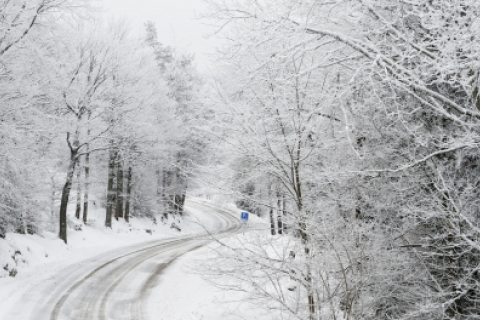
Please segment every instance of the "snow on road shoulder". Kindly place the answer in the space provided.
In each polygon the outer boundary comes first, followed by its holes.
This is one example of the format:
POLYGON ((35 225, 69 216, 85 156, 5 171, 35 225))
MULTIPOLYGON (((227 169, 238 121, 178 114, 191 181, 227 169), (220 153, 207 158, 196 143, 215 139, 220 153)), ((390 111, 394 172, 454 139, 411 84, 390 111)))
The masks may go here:
MULTIPOLYGON (((217 255, 221 247, 216 241, 211 244, 186 254, 178 258, 166 268, 152 290, 146 302, 145 309, 149 319, 156 320, 238 320, 242 319, 257 320, 270 320, 279 314, 271 311, 262 304, 252 302, 250 292, 234 289, 244 287, 237 279, 229 277, 217 278, 215 271, 221 262, 217 255)), ((240 234, 219 239, 226 244, 232 242, 237 244, 246 241, 255 240, 259 233, 267 234, 262 230, 251 229, 240 234)), ((259 235, 266 239, 272 239, 277 250, 285 250, 284 246, 287 239, 259 235)))
POLYGON ((82 230, 68 229, 68 246, 63 243, 56 234, 46 231, 41 235, 24 235, 12 233, 7 233, 6 239, 0 239, 0 265, 3 271, 0 275, 0 284, 6 280, 1 278, 9 275, 19 277, 30 272, 36 267, 70 259, 85 258, 103 251, 127 245, 150 240, 174 236, 179 233, 174 230, 169 229, 164 226, 158 226, 152 225, 151 220, 132 218, 129 224, 124 221, 114 221, 112 229, 101 226, 88 226, 78 223, 82 230))
POLYGON ((215 286, 211 282, 207 281, 196 267, 201 261, 203 257, 208 257, 209 248, 205 247, 189 253, 175 260, 163 273, 148 299, 146 303, 146 310, 149 319, 156 320, 232 320, 237 319, 266 320, 272 317, 262 314, 261 311, 245 301, 246 294, 242 292, 225 291, 215 286))
POLYGON ((71 258, 70 256, 85 258, 103 251, 141 242, 203 232, 205 226, 208 230, 220 227, 218 217, 203 213, 201 210, 193 209, 186 211, 182 220, 178 217, 170 217, 157 223, 147 218, 141 218, 131 217, 128 223, 123 219, 112 221, 112 228, 106 228, 96 221, 102 221, 104 217, 104 210, 95 210, 91 212, 89 221, 94 221, 89 225, 83 225, 80 220, 71 219, 72 212, 69 212, 68 246, 63 243, 56 234, 46 231, 41 235, 24 235, 12 233, 8 233, 5 239, 0 239, 0 281, 7 276, 18 277, 22 274, 27 273, 33 267, 71 258))
POLYGON ((0 319, 4 319, 9 310, 20 302, 23 295, 37 286, 54 278, 59 271, 68 266, 81 263, 86 260, 100 255, 104 253, 124 246, 137 244, 152 240, 173 237, 173 232, 169 234, 153 233, 146 233, 145 228, 149 227, 148 221, 141 219, 132 219, 132 223, 115 222, 112 229, 107 229, 103 227, 93 227, 83 226, 81 231, 68 230, 68 245, 64 244, 57 235, 49 232, 44 232, 42 236, 38 235, 24 235, 8 233, 5 239, 0 239, 0 266, 4 273, 0 280, 0 319))

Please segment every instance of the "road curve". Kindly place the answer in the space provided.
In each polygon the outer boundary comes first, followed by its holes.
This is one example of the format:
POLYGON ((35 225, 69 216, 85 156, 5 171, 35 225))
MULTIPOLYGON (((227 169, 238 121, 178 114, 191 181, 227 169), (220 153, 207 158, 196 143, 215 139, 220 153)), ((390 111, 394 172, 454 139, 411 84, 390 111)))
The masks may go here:
MULTIPOLYGON (((211 241, 211 236, 206 233, 192 236, 184 236, 174 239, 153 241, 139 245, 131 246, 111 251, 85 261, 80 264, 69 266, 61 270, 55 278, 37 287, 23 296, 21 300, 22 306, 11 311, 7 319, 33 320, 147 320, 145 304, 152 288, 156 285, 163 270, 177 258, 182 255, 203 246, 211 241)), ((239 221, 231 213, 207 204, 201 201, 189 201, 189 206, 217 216, 219 229, 209 232, 219 237, 229 236, 240 229, 239 221)))

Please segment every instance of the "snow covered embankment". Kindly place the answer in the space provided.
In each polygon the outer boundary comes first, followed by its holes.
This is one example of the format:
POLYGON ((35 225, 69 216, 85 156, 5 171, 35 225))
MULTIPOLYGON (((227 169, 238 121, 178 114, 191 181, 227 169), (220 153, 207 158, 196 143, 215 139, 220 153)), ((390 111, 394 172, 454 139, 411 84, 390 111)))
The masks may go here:
POLYGON ((166 221, 155 223, 150 219, 131 217, 128 224, 122 219, 118 221, 113 221, 112 229, 106 228, 94 221, 103 221, 104 211, 95 209, 90 215, 92 223, 89 227, 79 223, 69 215, 68 246, 63 243, 55 233, 45 232, 41 235, 24 235, 8 233, 4 240, 0 238, 0 299, 4 287, 13 280, 8 278, 22 278, 22 274, 27 277, 30 273, 36 273, 45 267, 52 266, 61 266, 83 260, 106 251, 132 244, 184 235, 204 232, 204 228, 211 229, 222 227, 217 218, 204 214, 196 209, 192 213, 186 212, 181 220, 177 217, 170 217, 166 221))

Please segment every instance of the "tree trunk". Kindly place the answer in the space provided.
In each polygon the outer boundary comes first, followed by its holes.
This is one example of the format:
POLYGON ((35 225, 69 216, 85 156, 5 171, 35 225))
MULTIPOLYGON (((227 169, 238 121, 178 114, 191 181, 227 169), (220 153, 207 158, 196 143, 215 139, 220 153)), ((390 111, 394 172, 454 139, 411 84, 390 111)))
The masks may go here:
POLYGON ((269 212, 271 228, 271 235, 276 235, 275 221, 273 215, 273 206, 271 202, 272 202, 271 200, 272 196, 271 191, 271 186, 270 184, 268 191, 268 196, 270 204, 269 207, 269 212))
POLYGON ((183 215, 184 210, 184 206, 186 198, 187 184, 187 180, 184 174, 183 176, 181 179, 181 194, 179 198, 179 214, 182 215, 183 215))
POLYGON ((281 209, 282 204, 282 200, 281 195, 279 191, 277 191, 277 215, 278 229, 278 233, 280 236, 283 232, 282 211, 281 209))
POLYGON ((306 265, 306 271, 305 280, 307 288, 307 295, 309 311, 309 318, 310 320, 314 320, 316 309, 314 296, 313 285, 312 273, 311 269, 312 261, 311 261, 309 244, 305 242, 305 245, 304 250, 307 258, 306 265))
POLYGON ((186 198, 186 194, 188 186, 188 181, 186 171, 187 173, 187 164, 185 163, 183 164, 184 172, 180 171, 181 187, 180 209, 180 214, 183 215, 185 202, 186 198))
POLYGON ((175 214, 180 214, 180 208, 181 196, 183 187, 181 178, 180 169, 177 167, 175 170, 175 189, 174 202, 174 206, 175 214))
POLYGON ((116 200, 117 198, 116 207, 116 212, 115 216, 118 221, 118 218, 123 218, 124 214, 123 210, 124 188, 124 182, 123 175, 124 177, 123 166, 123 159, 119 159, 118 161, 117 172, 117 190, 116 200))
POLYGON ((157 183, 157 188, 156 193, 157 199, 156 197, 157 209, 157 214, 159 214, 162 210, 162 203, 164 199, 163 200, 162 193, 163 183, 161 174, 160 169, 159 167, 156 171, 157 183))
POLYGON ((62 193, 60 208, 60 220, 59 218, 60 223, 59 234, 60 239, 67 243, 67 209, 71 187, 72 185, 75 168, 77 160, 76 153, 78 153, 74 150, 71 150, 71 154, 70 161, 67 172, 67 177, 63 188, 62 193))
POLYGON ((162 180, 162 202, 163 218, 166 219, 168 215, 168 211, 167 206, 168 204, 166 191, 167 189, 167 177, 168 173, 167 170, 163 169, 162 180))
MULTIPOLYGON (((299 225, 299 230, 301 239, 304 246, 304 251, 307 258, 306 267, 307 268, 305 278, 307 290, 307 296, 309 312, 309 320, 314 320, 316 310, 314 297, 313 290, 313 283, 311 271, 311 264, 309 242, 310 239, 307 228, 308 218, 308 212, 303 210, 302 187, 300 176, 300 172, 299 163, 294 163, 292 170, 293 175, 295 180, 294 185, 295 192, 297 208, 299 213, 300 218, 299 225)), ((299 155, 300 151, 298 151, 297 159, 300 158, 299 155)))
POLYGON ((286 200, 285 193, 283 193, 282 196, 282 207, 283 219, 282 223, 283 227, 283 233, 286 233, 287 229, 287 226, 285 222, 286 220, 286 213, 287 215, 286 206, 286 200))
POLYGON ((271 226, 271 235, 276 235, 275 221, 273 215, 273 208, 271 205, 269 211, 271 226))
POLYGON ((173 211, 175 215, 178 213, 178 198, 179 198, 177 194, 176 195, 176 191, 172 197, 173 203, 173 211))
POLYGON ((179 214, 182 215, 183 215, 184 210, 184 206, 186 197, 186 193, 184 193, 180 196, 179 203, 179 214))
POLYGON ((78 160, 79 164, 77 167, 77 174, 76 178, 77 182, 77 193, 76 206, 75 217, 78 219, 80 219, 81 209, 81 170, 80 161, 81 163, 80 157, 78 160))
POLYGON ((307 230, 307 226, 308 212, 304 212, 306 213, 300 215, 301 220, 300 225, 300 231, 302 242, 304 246, 304 251, 307 259, 306 264, 306 269, 307 267, 305 278, 307 289, 307 295, 309 311, 309 320, 314 320, 316 310, 313 289, 313 283, 311 269, 311 260, 310 255, 311 253, 309 240, 310 240, 309 234, 307 230))
POLYGON ((105 223, 105 227, 112 228, 112 213, 113 204, 115 193, 113 189, 114 177, 115 162, 116 156, 116 151, 113 147, 113 140, 111 143, 112 146, 109 151, 109 162, 108 171, 107 194, 106 217, 105 223))
POLYGON ((89 168, 90 162, 90 157, 88 148, 88 144, 87 147, 87 152, 85 156, 85 170, 84 175, 85 173, 84 190, 84 197, 83 216, 83 220, 84 224, 87 224, 88 215, 89 199, 89 180, 90 166, 89 168))
MULTIPOLYGON (((85 153, 84 176, 85 181, 84 182, 84 197, 83 216, 83 220, 84 224, 87 224, 88 219, 89 199, 89 189, 90 163, 89 144, 87 143, 85 147, 86 151, 85 153)), ((87 141, 89 141, 90 135, 90 129, 88 126, 87 133, 87 141)), ((88 119, 90 119, 90 112, 88 115, 88 119)))
POLYGON ((129 166, 127 174, 127 188, 125 200, 125 212, 124 217, 126 222, 129 222, 130 208, 130 203, 132 187, 132 168, 133 167, 129 166))

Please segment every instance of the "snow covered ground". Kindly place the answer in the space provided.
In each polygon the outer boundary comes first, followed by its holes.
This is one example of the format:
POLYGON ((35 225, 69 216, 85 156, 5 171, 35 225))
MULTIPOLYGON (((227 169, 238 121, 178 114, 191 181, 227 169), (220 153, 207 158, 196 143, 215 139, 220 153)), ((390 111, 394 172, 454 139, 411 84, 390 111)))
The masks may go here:
MULTIPOLYGON (((146 241, 155 240, 200 232, 206 229, 217 229, 222 227, 222 221, 217 217, 206 215, 200 210, 193 210, 187 211, 183 219, 173 218, 163 222, 153 223, 151 219, 130 217, 130 222, 126 223, 124 219, 117 221, 113 218, 112 229, 103 227, 105 213, 103 208, 99 208, 90 212, 90 221, 96 222, 91 226, 86 226, 78 220, 73 218, 73 211, 69 212, 68 246, 59 240, 57 234, 46 231, 41 235, 23 235, 12 233, 8 233, 5 239, 0 239, 0 278, 8 278, 10 272, 18 278, 22 274, 31 272, 38 266, 56 262, 60 260, 66 260, 87 258, 103 251, 146 241), (74 230, 74 224, 82 225, 82 230, 74 230), (173 222, 181 231, 171 228, 173 222)), ((4 279, 0 283, 9 281, 4 279)))
POLYGON ((209 248, 205 247, 189 253, 178 259, 165 270, 159 282, 150 296, 147 306, 148 318, 154 320, 238 320, 242 319, 257 320, 269 320, 273 317, 264 314, 265 310, 260 310, 255 306, 247 302, 247 294, 243 292, 224 291, 215 286, 202 275, 196 267, 199 263, 206 262, 200 260, 207 255, 209 248))
MULTIPOLYGON (((31 272, 38 266, 57 262, 61 260, 82 259, 103 251, 127 245, 154 239, 173 237, 179 234, 186 234, 200 229, 194 222, 182 223, 183 233, 162 224, 156 226, 148 219, 131 218, 130 224, 123 220, 119 221, 114 220, 112 230, 101 226, 83 226, 81 232, 68 228, 68 246, 63 243, 55 233, 45 232, 41 235, 24 235, 8 233, 5 239, 0 239, 0 278, 6 278, 12 270, 16 270, 16 279, 23 274, 31 272)), ((1 279, 1 284, 7 280, 1 279)))
MULTIPOLYGON (((99 226, 83 226, 82 231, 69 230, 67 246, 55 234, 46 232, 42 235, 28 235, 8 234, 6 239, 0 239, 0 265, 3 271, 0 278, 0 319, 4 319, 7 313, 25 293, 45 281, 55 281, 56 273, 66 267, 77 264, 81 266, 83 261, 126 246, 145 243, 155 240, 173 238, 190 234, 198 234, 226 227, 228 223, 219 217, 206 214, 195 206, 195 202, 215 206, 207 201, 197 199, 189 204, 189 212, 183 221, 174 221, 181 226, 182 232, 170 228, 171 222, 154 224, 150 220, 133 218, 127 225, 123 220, 114 222, 112 230, 99 226), (9 275, 12 269, 4 266, 14 263, 16 272, 15 277, 9 275)), ((187 268, 204 249, 200 249, 179 258, 166 270, 150 299, 148 304, 150 319, 214 319, 225 318, 224 308, 218 306, 222 294, 191 269, 187 268)), ((104 213, 98 211, 91 215, 100 219, 104 213)), ((232 207, 225 208, 229 211, 241 213, 232 207)))
MULTIPOLYGON (((162 274, 146 304, 149 319, 156 320, 238 320, 242 319, 255 320, 272 320, 272 314, 265 314, 265 310, 261 310, 256 306, 248 302, 248 294, 244 292, 225 291, 212 284, 207 275, 203 274, 203 266, 209 263, 210 252, 218 247, 217 242, 188 253, 175 260, 162 274)), ((250 214, 249 226, 244 228, 244 235, 248 236, 249 230, 268 229, 267 221, 250 214)), ((236 210, 239 215, 241 210, 236 210)))

